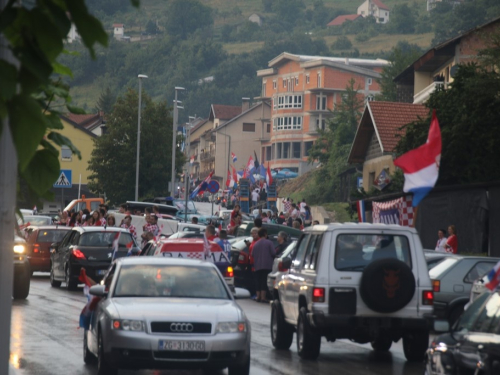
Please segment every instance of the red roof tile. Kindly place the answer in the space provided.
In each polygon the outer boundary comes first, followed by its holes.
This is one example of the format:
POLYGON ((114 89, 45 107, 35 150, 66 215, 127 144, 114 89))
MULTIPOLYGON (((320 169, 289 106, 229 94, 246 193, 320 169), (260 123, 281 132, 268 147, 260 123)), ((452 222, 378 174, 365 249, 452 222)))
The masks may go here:
POLYGON ((361 15, 355 14, 351 14, 349 15, 342 15, 338 16, 329 23, 328 22, 327 26, 339 26, 343 24, 345 22, 349 20, 349 21, 353 21, 361 17, 361 15))
POLYGON ((217 118, 221 120, 229 120, 237 116, 242 113, 242 108, 241 106, 237 106, 221 105, 214 104, 212 105, 214 118, 217 118))
POLYGON ((419 104, 384 102, 374 101, 368 103, 374 121, 374 125, 376 128, 380 138, 384 152, 392 152, 400 139, 395 135, 403 135, 405 132, 399 129, 405 125, 418 120, 418 117, 425 118, 429 115, 429 109, 423 105, 419 104))
POLYGON ((103 117, 99 114, 76 114, 70 113, 65 115, 65 117, 79 125, 87 129, 91 130, 96 127, 102 124, 103 120, 103 117))
POLYGON ((383 1, 377 0, 372 0, 373 3, 380 9, 389 10, 389 8, 383 3, 381 2, 383 1))

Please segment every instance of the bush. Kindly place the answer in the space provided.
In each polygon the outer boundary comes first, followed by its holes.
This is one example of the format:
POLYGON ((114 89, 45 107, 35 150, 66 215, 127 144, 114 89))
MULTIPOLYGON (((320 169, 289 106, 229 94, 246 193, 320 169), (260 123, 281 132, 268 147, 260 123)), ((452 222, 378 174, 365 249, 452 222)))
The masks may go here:
POLYGON ((347 50, 351 48, 352 46, 352 44, 350 40, 345 36, 340 36, 332 45, 332 49, 337 50, 347 50))
POLYGON ((360 35, 356 35, 355 40, 358 42, 365 42, 369 40, 370 38, 371 37, 367 34, 358 34, 360 35))

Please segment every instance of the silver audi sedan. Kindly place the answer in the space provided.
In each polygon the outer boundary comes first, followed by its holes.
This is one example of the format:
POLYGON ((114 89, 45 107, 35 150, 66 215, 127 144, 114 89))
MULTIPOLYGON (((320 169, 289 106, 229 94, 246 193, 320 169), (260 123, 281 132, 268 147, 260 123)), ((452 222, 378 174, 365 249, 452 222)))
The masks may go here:
POLYGON ((233 295, 216 266, 212 263, 197 260, 156 257, 129 257, 116 260, 100 285, 91 286, 90 292, 93 298, 82 315, 91 316, 89 325, 84 334, 84 362, 97 363, 99 375, 113 375, 118 373, 118 369, 228 369, 230 375, 248 375, 250 370, 250 324, 243 311, 236 302, 234 298, 249 298, 248 291, 237 288, 233 295))

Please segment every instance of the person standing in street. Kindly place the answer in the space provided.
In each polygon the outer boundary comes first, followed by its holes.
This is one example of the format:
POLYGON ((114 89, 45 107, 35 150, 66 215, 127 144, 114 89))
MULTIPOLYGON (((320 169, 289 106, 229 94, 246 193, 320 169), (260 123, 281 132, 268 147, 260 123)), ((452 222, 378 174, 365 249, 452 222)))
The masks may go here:
POLYGON ((220 230, 219 235, 219 240, 216 241, 228 257, 230 260, 231 254, 231 245, 229 241, 227 239, 227 231, 225 230, 220 230))
POLYGON ((446 248, 446 252, 450 253, 457 254, 458 250, 458 242, 456 233, 456 229, 455 225, 450 225, 448 228, 448 232, 449 236, 446 243, 445 248, 446 248))
POLYGON ((123 220, 123 224, 120 225, 121 228, 124 228, 128 230, 134 238, 135 239, 137 239, 137 234, 135 226, 131 225, 132 219, 131 215, 126 215, 123 220))
POLYGON ((444 253, 447 252, 445 247, 447 242, 446 233, 447 232, 443 229, 439 229, 441 230, 438 230, 438 237, 437 244, 435 250, 436 252, 440 252, 444 253))
POLYGON ((275 253, 276 257, 279 257, 282 252, 284 251, 289 244, 287 240, 287 233, 283 231, 280 231, 278 234, 277 240, 278 244, 275 249, 275 253))
POLYGON ((275 255, 275 250, 272 241, 267 239, 267 230, 264 228, 260 228, 258 232, 259 240, 254 244, 253 251, 256 287, 257 302, 269 302, 266 298, 267 290, 267 275, 271 272, 275 255))
POLYGON ((257 189, 254 189, 251 194, 252 203, 254 208, 257 208, 257 206, 259 199, 260 198, 259 193, 257 189))

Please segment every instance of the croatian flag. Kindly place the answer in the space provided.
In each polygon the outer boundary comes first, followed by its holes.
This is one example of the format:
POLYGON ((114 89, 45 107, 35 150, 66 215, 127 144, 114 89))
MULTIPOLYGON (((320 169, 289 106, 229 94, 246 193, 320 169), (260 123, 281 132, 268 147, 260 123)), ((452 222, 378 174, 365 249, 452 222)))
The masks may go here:
POLYGON ((488 289, 493 291, 500 283, 500 260, 494 267, 486 276, 487 281, 486 279, 485 285, 488 289))
POLYGON ((119 250, 119 240, 121 233, 122 232, 116 232, 113 242, 113 249, 112 260, 116 259, 116 256, 119 250))
POLYGON ((252 156, 250 156, 245 170, 244 169, 244 173, 243 178, 251 177, 252 171, 255 167, 255 164, 253 159, 252 156))
POLYGON ((266 183, 268 187, 272 185, 273 181, 272 175, 270 170, 269 163, 268 165, 266 175, 266 183))
POLYGON ((442 145, 441 134, 438 121, 434 109, 427 141, 424 145, 423 145, 404 154, 400 157, 394 160, 394 164, 403 170, 405 179, 404 188, 404 192, 413 192, 413 199, 412 203, 413 207, 417 206, 420 202, 432 189, 435 185, 438 179, 442 145))
POLYGON ((237 158, 235 154, 233 153, 235 152, 231 152, 232 163, 233 162, 234 164, 237 160, 237 158))
POLYGON ((212 171, 193 191, 190 196, 190 199, 194 199, 197 195, 203 192, 207 189, 209 183, 210 183, 212 175, 213 175, 214 171, 212 171))
POLYGON ((232 166, 231 165, 232 171, 232 186, 238 182, 239 178, 235 168, 232 166))
POLYGON ((190 164, 192 165, 194 162, 195 157, 193 154, 190 158, 190 164))
POLYGON ((360 200, 356 202, 358 217, 358 222, 366 222, 365 205, 365 204, 364 200, 360 200))
POLYGON ((231 174, 229 169, 228 168, 227 174, 226 187, 228 188, 232 186, 231 183, 231 178, 232 180, 231 174))

